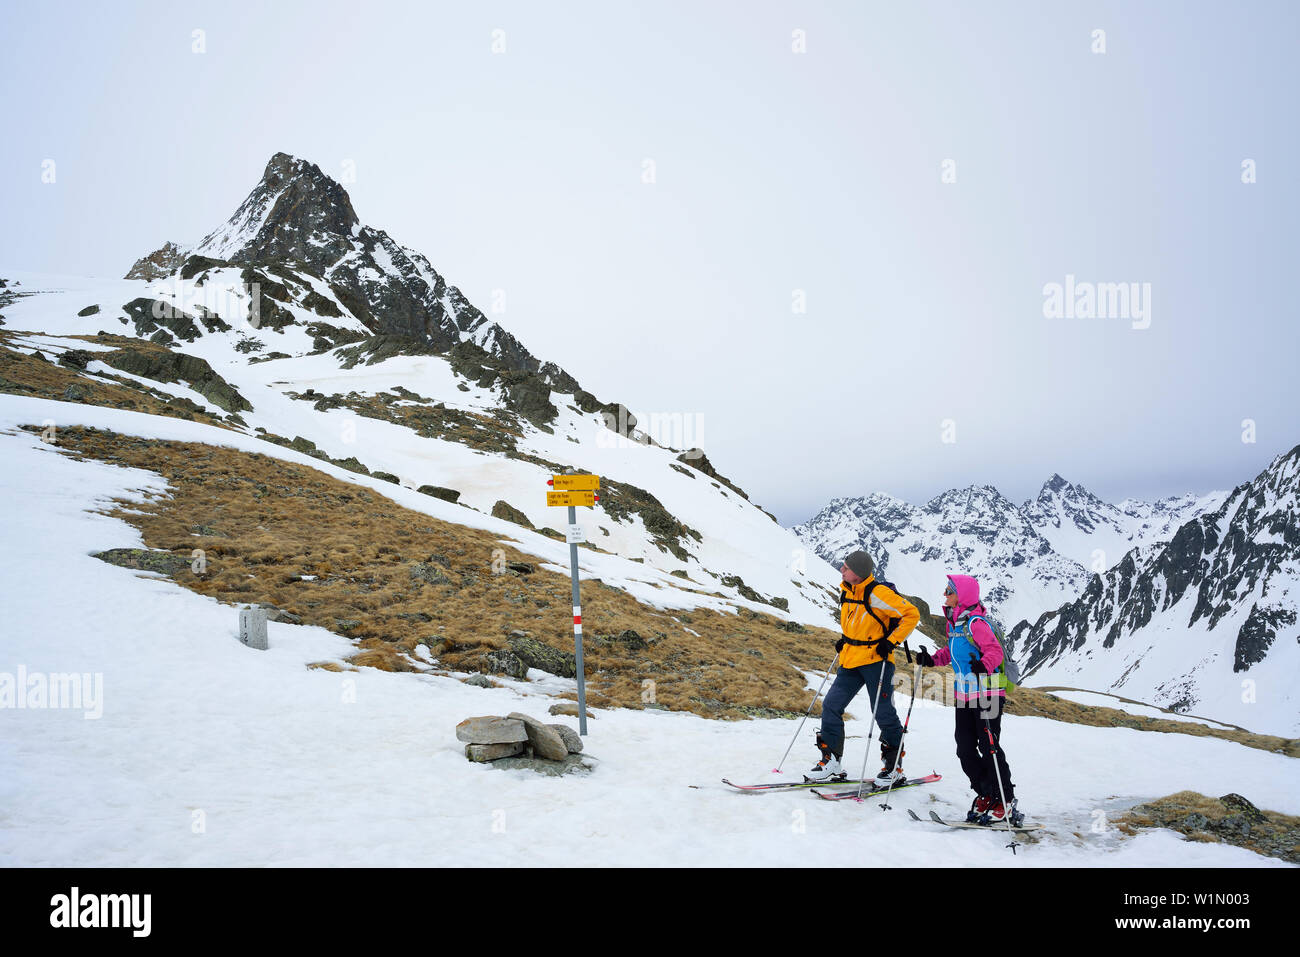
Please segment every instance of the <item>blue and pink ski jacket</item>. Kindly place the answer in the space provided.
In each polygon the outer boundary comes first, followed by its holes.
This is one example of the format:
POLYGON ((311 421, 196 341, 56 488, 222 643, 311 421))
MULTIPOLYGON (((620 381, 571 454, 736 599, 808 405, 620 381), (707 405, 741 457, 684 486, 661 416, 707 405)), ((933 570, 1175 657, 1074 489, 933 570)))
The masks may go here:
POLYGON ((955 608, 945 606, 944 613, 947 623, 948 647, 937 650, 933 656, 935 666, 951 665, 954 673, 954 688, 958 703, 969 702, 983 695, 986 700, 989 695, 1005 697, 1005 678, 996 671, 1003 661, 1003 652, 989 625, 981 617, 987 614, 979 599, 979 584, 975 578, 963 575, 949 575, 948 579, 955 589, 958 601, 955 608), (977 676, 969 669, 975 659, 981 659, 989 675, 977 676))

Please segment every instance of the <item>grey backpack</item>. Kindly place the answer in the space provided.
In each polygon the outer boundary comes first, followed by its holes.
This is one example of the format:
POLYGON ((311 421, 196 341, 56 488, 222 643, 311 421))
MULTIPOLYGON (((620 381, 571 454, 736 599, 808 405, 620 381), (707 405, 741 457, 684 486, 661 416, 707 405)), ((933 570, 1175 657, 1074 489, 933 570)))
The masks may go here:
POLYGON ((968 621, 979 619, 985 622, 993 633, 1003 653, 1003 661, 997 670, 1003 674, 1006 680, 1007 690, 1012 690, 1019 684, 1021 676, 1019 667, 1012 659, 1008 653, 1004 630, 1000 623, 989 615, 971 615, 968 621))

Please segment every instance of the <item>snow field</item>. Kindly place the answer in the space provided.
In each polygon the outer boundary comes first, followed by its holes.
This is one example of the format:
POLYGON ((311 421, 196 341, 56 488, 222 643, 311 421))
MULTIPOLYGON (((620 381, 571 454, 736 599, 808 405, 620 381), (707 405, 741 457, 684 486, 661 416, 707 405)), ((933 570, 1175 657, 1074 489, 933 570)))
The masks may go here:
MULTIPOLYGON (((5 709, 0 718, 0 865, 646 865, 953 865, 1244 866, 1278 864, 1237 848, 1186 842, 1165 831, 1123 839, 1110 827, 1093 834, 1094 814, 1187 788, 1214 794, 1236 789, 1264 808, 1300 814, 1296 762, 1224 741, 1007 717, 1003 734, 1023 806, 1053 833, 1012 857, 1003 835, 954 833, 908 819, 904 807, 962 811, 970 801, 953 752, 951 712, 916 705, 908 741, 908 768, 945 774, 942 784, 896 795, 893 811, 799 794, 745 795, 720 785, 719 778, 765 780, 794 732, 795 721, 716 722, 685 714, 597 710, 585 744, 599 764, 592 775, 557 778, 473 765, 465 760, 453 726, 467 716, 521 710, 545 719, 554 682, 480 690, 447 677, 371 671, 335 673, 305 668, 307 662, 342 659, 352 644, 322 629, 270 623, 270 651, 256 652, 237 643, 237 611, 172 584, 99 562, 89 551, 140 543, 133 528, 86 510, 113 496, 162 492, 159 478, 145 472, 70 460, 27 433, 11 434, 16 401, 4 396, 0 440, 0 512, 7 549, 0 556, 0 575, 11 623, 0 645, 0 671, 103 673, 102 717, 88 720, 79 709, 5 709)), ((811 720, 785 767, 793 775, 813 760, 811 720)), ((848 767, 859 767, 867 728, 861 719, 849 724, 848 767)), ((158 431, 203 428, 191 423, 158 421, 158 431)), ((129 415, 77 406, 84 414, 129 415)))

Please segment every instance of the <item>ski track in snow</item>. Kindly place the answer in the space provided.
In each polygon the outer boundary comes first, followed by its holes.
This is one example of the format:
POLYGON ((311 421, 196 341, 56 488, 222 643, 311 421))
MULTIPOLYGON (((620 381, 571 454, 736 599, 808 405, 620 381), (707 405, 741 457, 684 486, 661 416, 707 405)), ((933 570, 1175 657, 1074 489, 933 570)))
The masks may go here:
POLYGON ((1154 706, 1122 700, 1117 696, 1103 692, 1068 689, 1056 689, 1045 692, 1056 697, 1090 706, 1117 709, 1133 715, 1158 719, 1203 724, 1227 729, 1231 726, 1210 719, 1164 711, 1154 706))

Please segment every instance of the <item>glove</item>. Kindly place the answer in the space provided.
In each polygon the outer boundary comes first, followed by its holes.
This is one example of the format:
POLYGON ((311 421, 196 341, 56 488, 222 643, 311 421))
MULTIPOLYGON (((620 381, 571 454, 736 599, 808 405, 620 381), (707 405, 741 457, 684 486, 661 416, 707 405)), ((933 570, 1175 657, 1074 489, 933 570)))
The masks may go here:
POLYGON ((929 653, 925 646, 921 646, 917 654, 916 659, 919 664, 924 667, 934 667, 934 659, 929 653))
POLYGON ((838 640, 837 640, 834 646, 837 653, 842 653, 843 648, 846 642, 846 638, 842 637, 838 640))
POLYGON ((883 637, 873 644, 874 651, 880 656, 882 660, 889 660, 896 645, 883 637))
POLYGON ((976 659, 970 664, 970 669, 972 673, 978 676, 989 674, 987 667, 983 664, 982 659, 976 659))

